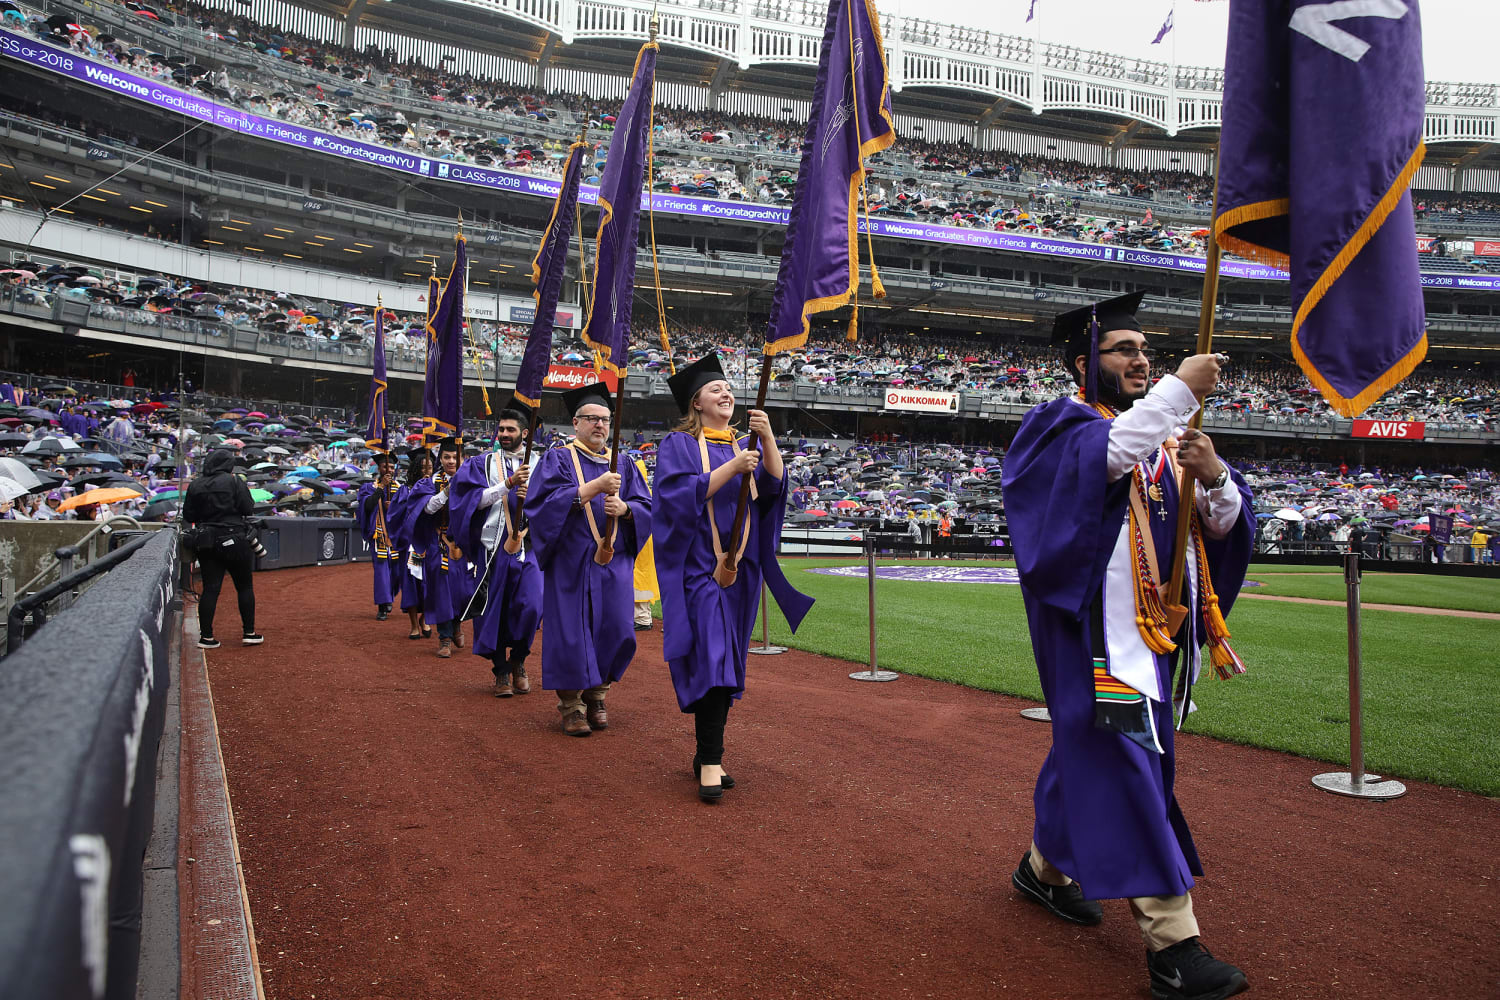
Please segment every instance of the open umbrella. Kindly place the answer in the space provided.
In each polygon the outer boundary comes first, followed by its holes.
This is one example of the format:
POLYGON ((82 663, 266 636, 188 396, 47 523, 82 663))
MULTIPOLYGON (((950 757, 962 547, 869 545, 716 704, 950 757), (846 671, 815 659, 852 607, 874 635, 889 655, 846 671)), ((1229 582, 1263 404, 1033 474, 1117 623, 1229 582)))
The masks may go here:
POLYGON ((85 491, 63 501, 59 506, 58 510, 68 510, 87 505, 109 503, 139 498, 140 493, 135 490, 119 487, 109 487, 85 491))

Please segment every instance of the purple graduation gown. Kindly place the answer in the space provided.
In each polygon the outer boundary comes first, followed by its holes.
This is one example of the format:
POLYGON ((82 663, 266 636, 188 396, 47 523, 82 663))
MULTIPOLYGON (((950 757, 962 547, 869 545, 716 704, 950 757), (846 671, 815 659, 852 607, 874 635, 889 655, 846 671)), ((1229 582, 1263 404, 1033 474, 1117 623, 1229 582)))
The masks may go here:
POLYGON ((410 492, 406 485, 400 485, 387 511, 387 525, 392 537, 392 541, 400 553, 401 561, 402 583, 400 598, 400 608, 401 612, 420 611, 423 605, 423 582, 410 574, 407 569, 408 548, 410 541, 404 531, 404 525, 399 515, 410 492))
MULTIPOLYGON (((489 456, 481 455, 466 461, 455 476, 451 492, 451 523, 454 535, 467 555, 472 555, 487 586, 484 605, 473 609, 474 629, 473 653, 486 658, 514 644, 529 652, 540 622, 542 599, 542 581, 535 554, 528 541, 517 554, 509 554, 503 549, 504 531, 492 553, 484 547, 481 533, 491 509, 479 506, 484 492, 492 484, 488 472, 489 456)), ((517 511, 517 493, 507 490, 505 497, 507 523, 514 523, 517 511)), ((494 453, 498 482, 506 478, 501 470, 503 455, 494 453)), ((519 468, 520 459, 510 459, 510 469, 519 468)))
MULTIPOLYGON (((529 537, 543 574, 543 618, 546 628, 542 651, 542 687, 548 690, 584 690, 620 679, 635 654, 633 562, 652 529, 652 499, 632 461, 621 461, 617 469, 622 481, 620 497, 631 506, 632 518, 619 520, 613 559, 605 567, 593 562, 597 546, 582 510, 573 505, 579 486, 574 473, 570 446, 549 450, 530 479, 524 509, 531 526, 529 537)), ((578 451, 584 479, 588 481, 609 470, 607 462, 578 451)), ((607 531, 603 495, 590 500, 600 532, 607 531)))
MULTIPOLYGON (((1042 766, 1034 794, 1034 840, 1043 857, 1079 882, 1088 899, 1185 894, 1203 871, 1189 830, 1174 795, 1175 756, 1170 701, 1154 711, 1155 733, 1164 753, 1155 753, 1118 732, 1096 727, 1093 670, 1095 622, 1101 620, 1105 571, 1127 513, 1131 475, 1109 484, 1105 469, 1110 421, 1066 396, 1029 411, 1003 464, 1002 492, 1039 674, 1051 718, 1052 746, 1042 766)), ((1227 615, 1242 584, 1253 545, 1255 519, 1248 488, 1237 472, 1231 475, 1241 494, 1241 514, 1225 539, 1204 538, 1204 546, 1221 610, 1227 615)), ((1162 477, 1168 518, 1149 517, 1160 566, 1171 566, 1178 499, 1172 475, 1162 477)), ((1155 656, 1159 688, 1170 697, 1176 654, 1155 656)), ((1193 595, 1195 635, 1206 636, 1197 595, 1193 595)))
POLYGON ((433 624, 459 618, 474 588, 469 561, 465 558, 449 558, 447 571, 442 568, 443 555, 440 549, 438 527, 443 511, 429 515, 425 510, 426 501, 437 492, 433 479, 429 476, 406 490, 395 505, 392 515, 399 525, 398 533, 412 548, 423 569, 421 610, 427 623, 433 624))
POLYGON ((370 543, 373 578, 373 598, 376 605, 394 604, 399 598, 405 576, 405 548, 396 543, 391 532, 391 508, 400 490, 399 484, 392 482, 389 491, 382 496, 375 483, 362 484, 357 493, 356 518, 361 534, 370 543), (377 541, 377 506, 384 507, 387 538, 384 543, 377 541))
MULTIPOLYGON (((707 510, 709 473, 704 472, 697 438, 675 431, 662 440, 657 456, 654 531, 657 570, 662 600, 664 649, 680 708, 685 712, 712 687, 729 687, 738 699, 744 692, 747 654, 759 609, 762 579, 795 632, 813 601, 790 586, 776 559, 786 501, 785 477, 771 477, 761 465, 754 476, 758 495, 747 511, 750 533, 734 585, 723 589, 712 577, 717 563, 707 510)), ((727 551, 742 479, 736 475, 714 495, 714 519, 727 551)), ((730 444, 709 441, 709 464, 713 469, 734 458, 730 444)))

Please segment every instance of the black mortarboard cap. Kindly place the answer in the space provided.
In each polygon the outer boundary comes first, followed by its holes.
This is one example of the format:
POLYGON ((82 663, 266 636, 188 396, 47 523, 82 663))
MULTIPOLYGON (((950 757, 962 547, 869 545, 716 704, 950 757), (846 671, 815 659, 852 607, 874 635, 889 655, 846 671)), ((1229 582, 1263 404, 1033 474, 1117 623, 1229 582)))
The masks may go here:
POLYGON ((1087 355, 1085 390, 1085 402, 1094 403, 1098 397, 1098 338, 1111 331, 1125 329, 1140 331, 1141 327, 1135 315, 1145 294, 1142 290, 1069 311, 1055 318, 1051 341, 1052 345, 1063 347, 1065 363, 1071 374, 1074 360, 1080 355, 1087 355))
POLYGON ((680 411, 686 416, 689 412, 692 399, 703 386, 711 382, 724 380, 725 376, 717 353, 712 351, 667 379, 670 389, 680 411))
POLYGON ((601 381, 566 391, 562 395, 565 406, 571 418, 584 404, 596 403, 612 410, 612 397, 607 385, 601 381))
POLYGON ((440 454, 445 451, 453 451, 461 454, 462 450, 458 438, 451 436, 443 438, 437 442, 435 449, 435 454, 440 454))
POLYGON ((388 452, 379 452, 374 455, 373 460, 377 465, 382 464, 395 464, 396 458, 388 452))
POLYGON ((1112 330, 1126 329, 1140 331, 1141 327, 1135 315, 1145 294, 1143 290, 1065 312, 1056 317, 1050 343, 1056 347, 1066 347, 1070 361, 1081 354, 1089 354, 1088 340, 1093 320, 1096 314, 1101 335, 1112 330))

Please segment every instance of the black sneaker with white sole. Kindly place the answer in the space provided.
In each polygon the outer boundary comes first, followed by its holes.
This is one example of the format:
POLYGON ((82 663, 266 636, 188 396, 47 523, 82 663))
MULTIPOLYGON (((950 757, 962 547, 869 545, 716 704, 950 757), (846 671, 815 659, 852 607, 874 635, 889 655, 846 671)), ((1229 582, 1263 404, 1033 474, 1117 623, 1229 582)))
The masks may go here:
POLYGON ((1042 905, 1057 917, 1076 924, 1091 926, 1101 924, 1103 917, 1102 905, 1098 902, 1085 899, 1079 885, 1075 882, 1065 886, 1054 886, 1042 882, 1037 878, 1030 862, 1031 856, 1029 850, 1022 858, 1012 877, 1013 887, 1027 898, 1042 905))
POLYGON ((256 645, 264 642, 264 636, 257 633, 248 633, 243 635, 242 642, 245 645, 256 645))
POLYGON ((221 647, 221 642, 212 636, 200 636, 198 643, 199 649, 215 649, 221 647))
POLYGON ((1157 952, 1146 952, 1151 994, 1155 1000, 1224 1000, 1247 988, 1246 975, 1236 967, 1213 957, 1196 936, 1157 952))

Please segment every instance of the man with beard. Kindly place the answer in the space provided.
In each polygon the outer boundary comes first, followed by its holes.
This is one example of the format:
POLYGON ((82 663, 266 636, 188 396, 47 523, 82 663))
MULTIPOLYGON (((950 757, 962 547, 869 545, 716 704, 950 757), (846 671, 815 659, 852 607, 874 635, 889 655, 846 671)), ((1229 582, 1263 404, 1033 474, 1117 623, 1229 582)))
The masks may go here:
POLYGON ((529 483, 524 512, 530 524, 531 540, 543 574, 543 616, 542 687, 557 692, 563 732, 583 738, 609 725, 605 702, 611 684, 623 675, 635 653, 633 563, 651 531, 652 500, 634 465, 627 458, 611 473, 608 444, 612 418, 611 395, 606 386, 596 383, 562 394, 566 408, 573 416, 574 441, 546 453, 529 483), (613 556, 601 562, 609 548, 613 556))
POLYGON ((530 693, 530 682, 524 666, 538 628, 542 599, 541 573, 526 538, 524 520, 519 516, 530 476, 541 459, 537 453, 527 462, 525 452, 530 420, 514 402, 498 414, 494 453, 465 463, 455 477, 451 489, 452 529, 464 549, 473 554, 483 582, 470 603, 474 620, 473 653, 491 660, 495 697, 502 698, 530 693))
POLYGON ((377 620, 387 620, 394 604, 399 596, 404 575, 404 550, 392 542, 389 525, 393 503, 400 487, 394 476, 395 460, 388 452, 375 455, 376 481, 360 486, 357 496, 356 516, 361 533, 370 544, 373 573, 373 596, 377 609, 377 620))
POLYGON ((1255 526, 1250 494, 1242 479, 1219 460, 1207 435, 1183 429, 1216 383, 1222 356, 1194 355, 1151 387, 1151 351, 1135 315, 1143 293, 1135 293, 1062 315, 1053 332, 1080 392, 1033 408, 1026 416, 1003 466, 1004 498, 1039 675, 1052 721, 1052 745, 1034 789, 1034 840, 1012 877, 1014 888, 1061 919, 1088 926, 1102 921, 1101 898, 1126 898, 1145 939, 1151 992, 1159 1000, 1219 1000, 1245 988, 1243 972, 1211 956, 1199 941, 1189 890, 1202 868, 1174 792, 1173 711, 1187 715, 1203 643, 1221 677, 1244 670, 1228 646, 1224 620, 1248 566, 1255 526), (1165 608, 1166 575, 1171 571, 1181 476, 1199 483, 1185 566, 1182 621, 1165 608))

